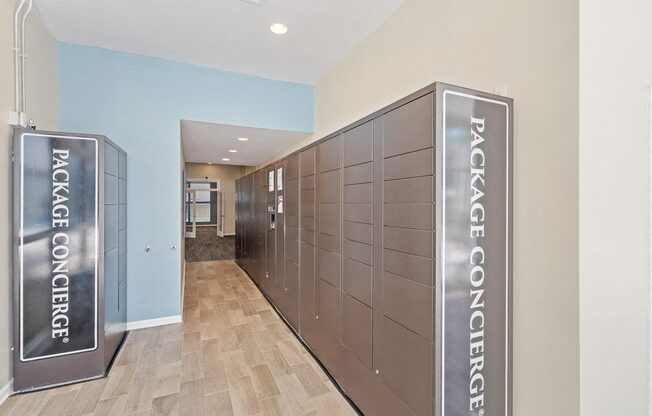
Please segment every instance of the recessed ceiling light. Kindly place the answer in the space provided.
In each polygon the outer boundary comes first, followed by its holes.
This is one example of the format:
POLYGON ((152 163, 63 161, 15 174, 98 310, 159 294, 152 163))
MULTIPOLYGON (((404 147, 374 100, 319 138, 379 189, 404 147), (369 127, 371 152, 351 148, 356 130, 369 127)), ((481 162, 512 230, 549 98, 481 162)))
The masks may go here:
POLYGON ((237 150, 233 149, 227 150, 231 153, 237 153, 237 150))
POLYGON ((281 23, 275 23, 270 26, 270 30, 275 34, 282 35, 287 33, 289 28, 285 25, 281 23))
POLYGON ((230 159, 228 158, 222 158, 222 161, 230 161, 230 159))
POLYGON ((239 137, 238 140, 244 142, 248 141, 249 139, 245 137, 239 137))

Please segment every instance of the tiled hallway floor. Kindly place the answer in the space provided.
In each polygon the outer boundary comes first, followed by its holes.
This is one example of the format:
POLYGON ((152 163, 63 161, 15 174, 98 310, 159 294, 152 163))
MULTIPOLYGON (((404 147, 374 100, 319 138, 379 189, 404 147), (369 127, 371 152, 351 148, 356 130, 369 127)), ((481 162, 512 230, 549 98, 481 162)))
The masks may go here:
POLYGON ((210 262, 188 263, 186 278, 184 323, 140 330, 131 332, 108 378, 59 388, 10 397, 0 409, 0 416, 55 415, 179 415, 183 416, 206 415, 277 415, 282 416, 355 415, 354 411, 334 386, 317 363, 280 319, 252 282, 232 260, 210 262))

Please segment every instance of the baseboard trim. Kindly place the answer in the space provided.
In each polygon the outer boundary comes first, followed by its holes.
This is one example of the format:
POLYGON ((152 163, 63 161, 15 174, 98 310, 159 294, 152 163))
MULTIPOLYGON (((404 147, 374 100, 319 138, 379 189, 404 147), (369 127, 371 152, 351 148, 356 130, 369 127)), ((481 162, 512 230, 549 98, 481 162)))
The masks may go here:
POLYGON ((12 377, 0 390, 0 405, 2 405, 8 398, 13 392, 13 379, 12 377))
POLYGON ((171 316, 146 320, 127 322, 127 331, 146 328, 172 324, 179 323, 183 321, 181 315, 175 315, 171 316))

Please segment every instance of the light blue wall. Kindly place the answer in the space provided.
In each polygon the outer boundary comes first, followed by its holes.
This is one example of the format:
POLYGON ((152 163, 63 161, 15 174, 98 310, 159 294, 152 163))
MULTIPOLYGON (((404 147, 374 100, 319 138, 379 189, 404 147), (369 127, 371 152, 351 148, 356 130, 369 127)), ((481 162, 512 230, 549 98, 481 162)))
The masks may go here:
POLYGON ((180 192, 181 186, 180 119, 184 119, 286 130, 313 131, 313 90, 311 86, 267 79, 211 69, 160 59, 78 45, 59 44, 60 102, 60 129, 64 131, 104 134, 129 153, 128 216, 128 320, 136 321, 180 314, 180 298, 181 250, 173 251, 169 247, 183 244, 180 234, 181 214, 180 192), (152 246, 152 252, 144 252, 144 246, 152 246))

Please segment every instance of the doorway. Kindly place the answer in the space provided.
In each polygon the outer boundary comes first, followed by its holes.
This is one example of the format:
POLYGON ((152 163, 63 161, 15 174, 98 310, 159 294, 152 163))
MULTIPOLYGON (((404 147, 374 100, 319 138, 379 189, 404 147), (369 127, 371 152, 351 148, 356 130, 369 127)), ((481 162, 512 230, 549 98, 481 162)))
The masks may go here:
POLYGON ((225 235, 225 199, 220 180, 207 178, 195 179, 191 178, 186 180, 185 189, 185 254, 186 260, 191 262, 234 259, 235 247, 234 237, 225 235))

